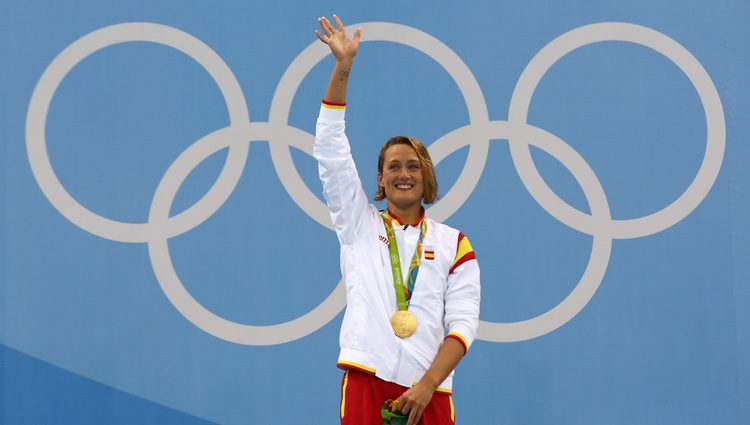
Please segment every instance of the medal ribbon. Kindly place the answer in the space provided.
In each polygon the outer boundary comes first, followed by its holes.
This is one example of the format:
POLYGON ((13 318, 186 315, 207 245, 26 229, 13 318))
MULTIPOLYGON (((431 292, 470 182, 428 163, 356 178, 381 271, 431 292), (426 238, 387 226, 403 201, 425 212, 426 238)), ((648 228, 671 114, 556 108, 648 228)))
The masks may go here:
POLYGON ((388 244, 390 261, 391 262, 393 278, 399 312, 408 310, 409 301, 414 288, 418 273, 422 254, 422 243, 427 230, 426 219, 422 218, 420 226, 420 235, 410 264, 406 288, 403 284, 402 271, 398 249, 394 234, 392 220, 386 213, 381 213, 389 242, 388 244))

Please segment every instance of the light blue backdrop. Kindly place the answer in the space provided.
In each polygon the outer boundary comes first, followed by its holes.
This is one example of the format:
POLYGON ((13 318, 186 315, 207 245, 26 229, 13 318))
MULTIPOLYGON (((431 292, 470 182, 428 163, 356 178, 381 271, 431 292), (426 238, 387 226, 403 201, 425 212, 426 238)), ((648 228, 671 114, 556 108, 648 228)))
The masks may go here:
MULTIPOLYGON (((190 423, 267 423, 256 418, 273 414, 275 423, 337 423, 341 372, 335 368, 341 313, 285 343, 262 345, 253 337, 241 343, 190 322, 164 294, 144 240, 158 241, 176 222, 124 227, 118 236, 102 236, 112 224, 91 228, 66 218, 45 191, 55 176, 32 172, 40 145, 27 136, 46 128, 46 152, 57 179, 76 202, 98 216, 125 223, 147 223, 155 192, 170 165, 200 138, 231 124, 222 92, 206 70, 187 55, 159 43, 131 42, 107 47, 83 59, 65 75, 53 95, 45 124, 31 108, 32 94, 52 61, 75 41, 100 28, 131 22, 150 22, 183 31, 211 48, 236 78, 252 123, 269 123, 272 100, 284 72, 314 40, 317 16, 336 13, 348 23, 387 22, 411 28, 381 26, 390 37, 410 37, 411 29, 431 35, 456 55, 470 72, 457 81, 429 55, 402 44, 383 41, 363 42, 353 70, 348 99, 347 130, 366 190, 375 193, 375 161, 382 141, 395 134, 410 134, 429 144, 470 123, 469 109, 486 110, 490 122, 506 122, 518 78, 537 53, 566 32, 601 22, 623 22, 652 29, 677 42, 704 68, 720 99, 717 116, 727 123, 718 140, 726 145, 716 164, 719 177, 703 179, 708 195, 688 193, 686 218, 667 210, 656 229, 637 221, 630 236, 614 235, 604 277, 590 280, 599 289, 574 318, 541 336, 506 343, 488 326, 457 369, 454 398, 459 424, 750 424, 750 194, 748 4, 738 1, 420 2, 72 1, 0 1, 0 117, 2 138, 0 328, 0 423, 190 423), (484 100, 464 100, 458 84, 470 84, 472 75, 484 100)), ((314 218, 314 197, 297 203, 279 177, 294 178, 294 168, 273 165, 268 140, 291 148, 292 163, 313 195, 321 197, 315 162, 306 152, 332 61, 330 55, 306 74, 288 107, 290 132, 284 122, 257 129, 237 185, 220 208, 166 236, 173 267, 188 293, 207 310, 229 322, 255 326, 286 323, 319 306, 340 280, 337 237, 314 218)), ((563 56, 543 76, 531 99, 527 123, 559 138, 555 146, 569 146, 592 171, 604 195, 614 220, 636 219, 656 213, 683 196, 700 169, 707 147, 707 113, 694 86, 680 67, 652 49, 630 42, 608 41, 583 46, 563 56)), ((577 287, 592 254, 592 234, 617 233, 607 222, 586 233, 562 223, 553 212, 565 209, 540 206, 518 176, 505 133, 496 132, 485 156, 478 135, 454 139, 462 145, 437 166, 445 206, 460 192, 469 195, 445 221, 470 236, 482 270, 482 321, 504 323, 533 319, 559 304, 577 287), (452 189, 469 157, 469 142, 486 161, 476 187, 452 189)), ((532 147, 533 160, 547 184, 561 199, 588 215, 591 209, 566 160, 532 147)), ((201 163, 178 188, 171 216, 185 211, 212 189, 229 155, 224 148, 201 163)), ((637 33, 630 26, 607 29, 616 39, 637 33)), ((251 139, 224 135, 213 141, 231 140, 239 151, 251 139)), ((133 30, 136 38, 149 35, 145 27, 133 30)), ((482 170, 472 158, 466 172, 482 170)))

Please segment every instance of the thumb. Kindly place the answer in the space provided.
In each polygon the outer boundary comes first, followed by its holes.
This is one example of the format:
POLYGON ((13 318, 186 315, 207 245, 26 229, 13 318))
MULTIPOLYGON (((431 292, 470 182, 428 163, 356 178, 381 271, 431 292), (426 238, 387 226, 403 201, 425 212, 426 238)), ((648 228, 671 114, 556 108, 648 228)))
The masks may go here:
POLYGON ((361 31, 362 31, 361 27, 358 27, 354 34, 354 40, 358 43, 359 43, 361 36, 361 31))

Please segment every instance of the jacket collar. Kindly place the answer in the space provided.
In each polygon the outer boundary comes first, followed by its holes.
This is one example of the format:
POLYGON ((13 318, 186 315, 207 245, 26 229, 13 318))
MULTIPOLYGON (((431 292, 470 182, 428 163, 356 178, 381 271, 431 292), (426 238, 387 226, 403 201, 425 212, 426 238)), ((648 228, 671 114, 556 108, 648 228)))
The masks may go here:
MULTIPOLYGON (((385 212, 387 216, 391 218, 391 220, 399 224, 397 225, 403 226, 406 224, 402 219, 390 211, 386 208, 385 212)), ((423 219, 425 218, 425 211, 424 207, 421 207, 421 213, 419 217, 415 223, 411 224, 409 224, 413 227, 418 227, 423 219)))

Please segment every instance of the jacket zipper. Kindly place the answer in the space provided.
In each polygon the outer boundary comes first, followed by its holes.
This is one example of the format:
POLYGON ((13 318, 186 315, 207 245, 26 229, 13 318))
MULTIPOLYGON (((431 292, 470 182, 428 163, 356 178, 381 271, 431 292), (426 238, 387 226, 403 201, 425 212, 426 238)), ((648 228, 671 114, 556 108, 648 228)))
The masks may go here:
POLYGON ((399 339, 398 344, 398 351, 396 359, 396 366, 395 366, 393 375, 391 379, 391 382, 396 382, 397 377, 399 373, 401 360, 403 351, 403 343, 404 342, 399 339))

